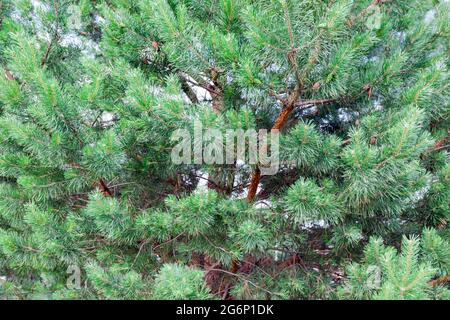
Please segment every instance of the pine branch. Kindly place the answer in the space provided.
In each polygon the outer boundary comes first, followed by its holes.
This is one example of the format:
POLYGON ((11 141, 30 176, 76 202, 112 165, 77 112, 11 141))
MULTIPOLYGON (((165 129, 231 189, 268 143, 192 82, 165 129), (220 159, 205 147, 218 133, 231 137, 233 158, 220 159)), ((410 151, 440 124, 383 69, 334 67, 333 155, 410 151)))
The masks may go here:
POLYGON ((189 84, 188 79, 180 72, 179 71, 178 76, 179 78, 181 83, 181 87, 183 91, 193 104, 198 104, 199 102, 198 98, 195 92, 189 84))
POLYGON ((59 16, 59 12, 58 5, 56 1, 54 1, 53 4, 55 15, 56 24, 53 36, 52 37, 49 44, 48 45, 43 57, 41 61, 41 66, 43 66, 47 63, 50 52, 55 42, 58 41, 59 35, 58 36, 59 20, 58 22, 59 16))
POLYGON ((99 182, 102 189, 102 191, 104 195, 109 197, 113 196, 113 193, 112 192, 107 185, 103 179, 99 179, 99 182))
POLYGON ((292 25, 290 18, 289 12, 286 1, 284 0, 282 1, 281 2, 284 10, 284 14, 287 27, 289 35, 291 49, 295 47, 294 36, 293 32, 292 25))
POLYGON ((239 278, 250 284, 256 288, 268 293, 272 295, 277 295, 281 296, 280 294, 270 291, 260 286, 249 280, 245 277, 239 274, 234 273, 226 270, 215 268, 210 268, 206 270, 205 275, 205 277, 208 273, 213 272, 220 272, 239 278))
POLYGON ((450 140, 450 136, 448 136, 444 138, 435 142, 432 147, 429 148, 426 153, 430 153, 444 149, 448 148, 450 145, 449 145, 446 143, 450 140))
POLYGON ((432 280, 428 282, 431 286, 434 286, 443 285, 450 281, 450 276, 446 275, 441 277, 440 277, 436 279, 432 280))
POLYGON ((4 66, 5 75, 7 79, 11 81, 15 80, 15 79, 14 75, 10 72, 10 70, 5 67, 4 66))
POLYGON ((220 114, 222 109, 223 109, 223 92, 220 83, 218 82, 219 72, 216 68, 212 67, 210 71, 211 75, 212 86, 211 84, 208 86, 211 90, 212 104, 213 110, 218 114, 220 114))
POLYGON ((54 42, 54 38, 53 37, 50 41, 49 45, 48 45, 43 57, 41 61, 41 66, 44 66, 47 62, 51 48, 52 48, 54 42))
MULTIPOLYGON (((280 130, 285 124, 294 108, 297 101, 300 95, 301 87, 299 83, 298 83, 293 91, 283 103, 284 107, 275 122, 271 129, 272 130, 280 130)), ((254 171, 252 175, 249 191, 247 197, 247 201, 251 202, 254 200, 256 193, 261 177, 261 173, 259 168, 257 167, 254 171)))
POLYGON ((193 79, 196 81, 193 81, 186 77, 184 77, 184 81, 193 85, 194 86, 199 87, 207 91, 212 95, 213 94, 219 94, 219 92, 214 91, 214 87, 209 84, 198 81, 198 79, 193 79))
POLYGON ((282 270, 287 268, 293 265, 300 263, 300 256, 297 254, 295 254, 290 257, 284 260, 279 263, 278 262, 278 267, 282 270))
POLYGON ((322 105, 330 103, 333 103, 337 101, 336 99, 319 99, 315 100, 302 100, 294 104, 296 108, 306 109, 306 107, 310 107, 318 105, 322 105))
POLYGON ((257 187, 258 188, 261 176, 261 172, 259 168, 260 167, 256 167, 252 174, 251 181, 247 197, 247 201, 249 202, 253 201, 257 191, 257 187))
MULTIPOLYGON (((100 178, 97 182, 94 183, 94 187, 99 187, 104 196, 109 197, 113 196, 113 193, 104 180, 105 179, 100 178)), ((70 167, 75 168, 82 170, 85 170, 81 165, 75 162, 71 162, 73 163, 70 163, 70 167)))
MULTIPOLYGON (((286 2, 284 0, 282 3, 284 10, 285 18, 289 35, 291 49, 286 56, 289 64, 293 70, 297 83, 294 89, 283 102, 283 108, 271 129, 272 130, 280 130, 285 124, 296 105, 298 99, 303 88, 303 81, 300 75, 297 60, 297 49, 295 49, 295 45, 292 27, 286 2)), ((259 168, 257 166, 252 175, 249 191, 247 197, 247 202, 252 202, 255 198, 257 189, 261 178, 261 173, 259 168)))
POLYGON ((446 144, 448 145, 443 145, 439 147, 432 148, 429 152, 432 152, 441 150, 450 148, 450 144, 446 144))
MULTIPOLYGON (((284 102, 285 107, 283 109, 276 120, 271 130, 280 130, 284 125, 288 119, 295 107, 299 107, 302 109, 306 109, 306 107, 336 102, 336 99, 328 99, 306 100, 301 101, 297 102, 301 91, 299 84, 284 102)), ((261 173, 259 168, 257 167, 252 174, 250 185, 247 197, 247 201, 250 202, 254 201, 261 177, 261 173)))
POLYGON ((368 7, 364 9, 357 15, 350 18, 346 23, 349 27, 352 27, 356 21, 360 19, 365 16, 365 15, 371 11, 380 4, 387 1, 388 0, 374 0, 368 7))

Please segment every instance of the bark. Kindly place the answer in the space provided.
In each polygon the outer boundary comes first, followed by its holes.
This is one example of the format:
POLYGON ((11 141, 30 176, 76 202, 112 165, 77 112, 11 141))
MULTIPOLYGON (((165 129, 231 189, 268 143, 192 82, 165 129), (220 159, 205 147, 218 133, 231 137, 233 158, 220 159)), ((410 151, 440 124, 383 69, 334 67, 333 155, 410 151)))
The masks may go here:
POLYGON ((294 255, 282 261, 278 264, 278 268, 281 270, 282 270, 291 266, 299 263, 300 262, 300 258, 298 254, 294 254, 294 255))
POLYGON ((199 102, 198 98, 195 92, 189 84, 185 76, 180 73, 178 75, 181 83, 181 87, 183 91, 187 96, 193 104, 198 104, 199 102))
POLYGON ((104 195, 104 196, 109 197, 113 196, 113 194, 111 190, 109 188, 106 183, 103 179, 99 179, 99 181, 98 182, 101 190, 104 195))
POLYGON ((374 0, 368 7, 361 11, 358 15, 354 16, 347 21, 346 24, 350 27, 352 27, 356 21, 363 17, 364 16, 371 11, 380 4, 384 2, 386 2, 386 0, 374 0))
POLYGON ((429 281, 428 283, 432 286, 442 285, 447 283, 448 281, 449 283, 450 277, 448 275, 429 281))
MULTIPOLYGON (((300 95, 301 87, 298 83, 294 90, 283 103, 283 108, 271 129, 274 130, 279 130, 283 127, 290 115, 293 110, 298 99, 300 95)), ((249 190, 247 197, 247 202, 251 202, 255 199, 257 189, 261 178, 261 173, 258 167, 253 172, 249 190)))
POLYGON ((218 83, 219 73, 215 68, 211 68, 211 76, 212 84, 207 85, 209 90, 210 88, 210 92, 212 99, 212 106, 214 111, 218 114, 220 114, 223 108, 223 91, 221 86, 219 82, 218 83))
POLYGON ((450 136, 448 136, 444 138, 435 142, 433 146, 426 152, 429 153, 440 150, 444 149, 449 147, 450 145, 447 144, 450 139, 450 136))
POLYGON ((252 175, 251 181, 247 197, 247 199, 249 202, 253 201, 254 198, 256 194, 259 183, 261 177, 261 173, 259 168, 257 167, 254 171, 252 175))
POLYGON ((47 47, 47 48, 41 61, 41 66, 44 66, 47 62, 49 55, 50 52, 54 42, 54 40, 52 39, 47 47))
POLYGON ((15 78, 11 72, 6 68, 4 68, 6 78, 11 81, 15 80, 15 78))

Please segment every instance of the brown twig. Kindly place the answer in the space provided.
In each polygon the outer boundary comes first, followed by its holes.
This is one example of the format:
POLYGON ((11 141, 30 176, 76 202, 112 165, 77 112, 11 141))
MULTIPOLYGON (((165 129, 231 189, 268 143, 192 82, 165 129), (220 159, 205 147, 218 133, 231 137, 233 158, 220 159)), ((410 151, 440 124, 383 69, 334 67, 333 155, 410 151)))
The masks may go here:
POLYGON ((278 264, 278 267, 282 270, 296 264, 300 263, 300 257, 298 254, 294 254, 294 255, 282 261, 278 264))
POLYGON ((54 42, 58 40, 59 36, 58 33, 59 23, 58 18, 59 20, 59 12, 58 5, 56 1, 54 1, 53 4, 53 6, 55 14, 56 24, 55 28, 54 33, 48 45, 43 57, 41 61, 41 66, 43 66, 47 63, 48 59, 51 49, 54 44, 54 42))
POLYGON ((330 103, 336 102, 336 99, 317 99, 315 100, 303 100, 296 103, 295 102, 295 107, 298 108, 302 108, 306 106, 310 106, 322 105, 330 103))
POLYGON ((272 295, 281 295, 275 292, 270 291, 260 286, 249 280, 245 277, 239 274, 234 273, 226 270, 215 268, 210 268, 206 270, 205 275, 205 277, 208 273, 213 272, 220 272, 239 278, 250 284, 256 288, 266 292, 272 295))
POLYGON ((15 78, 11 72, 10 71, 10 70, 5 67, 4 69, 6 78, 11 81, 15 80, 15 78))
POLYGON ((101 177, 98 182, 101 188, 103 194, 107 197, 112 197, 113 195, 112 191, 109 188, 105 182, 101 177))
MULTIPOLYGON (((290 40, 290 49, 287 55, 287 59, 290 66, 293 69, 297 84, 294 89, 285 100, 282 101, 283 104, 283 108, 273 125, 271 130, 280 130, 284 125, 292 112, 296 106, 301 107, 312 104, 323 104, 332 102, 335 100, 331 99, 311 100, 298 102, 304 84, 297 64, 297 50, 295 47, 295 41, 292 27, 286 2, 283 2, 284 13, 290 40)), ((261 177, 260 169, 257 167, 253 172, 249 190, 246 201, 251 202, 254 200, 261 177)))
POLYGON ((189 84, 189 83, 186 77, 180 72, 178 75, 181 83, 181 87, 183 91, 193 104, 198 104, 199 102, 199 100, 195 92, 189 84))
POLYGON ((208 88, 211 89, 210 94, 211 92, 213 110, 218 114, 220 114, 223 107, 223 91, 221 86, 219 82, 218 81, 219 75, 219 71, 215 68, 211 68, 211 72, 210 70, 211 76, 212 84, 208 85, 208 88))
POLYGON ((449 147, 450 147, 447 143, 450 139, 450 136, 448 136, 444 138, 435 142, 432 147, 429 148, 426 153, 432 153, 432 152, 448 148, 449 147))
MULTIPOLYGON (((294 108, 297 101, 300 95, 301 89, 299 82, 293 91, 283 103, 284 106, 277 119, 272 127, 272 130, 279 130, 283 127, 294 108)), ((256 193, 261 177, 261 173, 259 167, 256 167, 252 175, 249 191, 247 197, 247 201, 251 202, 254 200, 256 193)))
POLYGON ((432 286, 442 285, 445 284, 450 281, 450 276, 446 275, 430 281, 427 283, 430 284, 432 286))
MULTIPOLYGON (((280 130, 284 125, 292 112, 296 107, 304 109, 308 106, 322 105, 324 104, 336 102, 336 99, 325 99, 307 100, 297 101, 300 95, 301 89, 301 82, 298 82, 296 87, 294 90, 283 103, 284 107, 280 113, 271 129, 274 130, 280 130)), ((247 197, 247 200, 250 202, 254 200, 261 177, 261 173, 259 168, 257 167, 252 174, 250 185, 247 197)))
POLYGON ((374 0, 368 7, 363 10, 357 15, 350 18, 346 23, 349 27, 353 26, 355 22, 364 16, 384 1, 382 0, 374 0))
POLYGON ((54 38, 53 37, 50 41, 49 45, 48 45, 44 55, 41 61, 41 66, 44 66, 46 63, 48 59, 50 51, 52 47, 54 42, 54 38))

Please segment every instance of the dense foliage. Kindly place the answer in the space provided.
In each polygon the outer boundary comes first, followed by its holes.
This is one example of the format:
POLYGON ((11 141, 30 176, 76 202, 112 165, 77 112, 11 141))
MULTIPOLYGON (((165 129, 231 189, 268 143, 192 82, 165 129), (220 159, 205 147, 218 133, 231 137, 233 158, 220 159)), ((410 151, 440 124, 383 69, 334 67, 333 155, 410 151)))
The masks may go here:
POLYGON ((449 227, 450 165, 448 159, 449 133, 449 2, 444 0, 85 0, 1 0, 0 9, 0 298, 18 299, 449 299, 449 227), (236 161, 234 165, 176 164, 171 161, 171 151, 177 142, 170 138, 174 131, 183 127, 191 132, 195 121, 223 132, 229 129, 280 129, 280 158, 284 161, 277 175, 261 176, 259 167, 236 161))

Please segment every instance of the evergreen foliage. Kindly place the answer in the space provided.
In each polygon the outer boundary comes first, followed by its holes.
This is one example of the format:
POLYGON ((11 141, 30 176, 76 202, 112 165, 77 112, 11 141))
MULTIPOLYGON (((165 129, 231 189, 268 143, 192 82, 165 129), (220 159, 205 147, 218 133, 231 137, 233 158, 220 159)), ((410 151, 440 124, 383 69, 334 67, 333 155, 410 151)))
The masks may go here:
POLYGON ((450 165, 448 159, 449 135, 449 0, 137 0, 70 0, 1 0, 0 11, 0 298, 14 299, 448 299, 449 261, 450 165), (177 142, 169 137, 180 128, 192 133, 196 122, 224 134, 230 129, 280 129, 280 170, 274 175, 261 177, 258 165, 174 164, 170 152, 177 142))
POLYGON ((448 274, 449 263, 448 254, 448 242, 446 245, 442 238, 438 236, 434 230, 425 228, 421 241, 415 237, 403 237, 400 255, 393 247, 385 247, 381 238, 371 238, 364 251, 364 264, 351 264, 348 268, 348 282, 338 290, 342 297, 357 299, 430 299, 435 298, 448 299, 449 293, 447 288, 432 288, 429 284, 430 279, 437 275, 448 274), (442 269, 437 269, 432 265, 440 265, 442 269))

